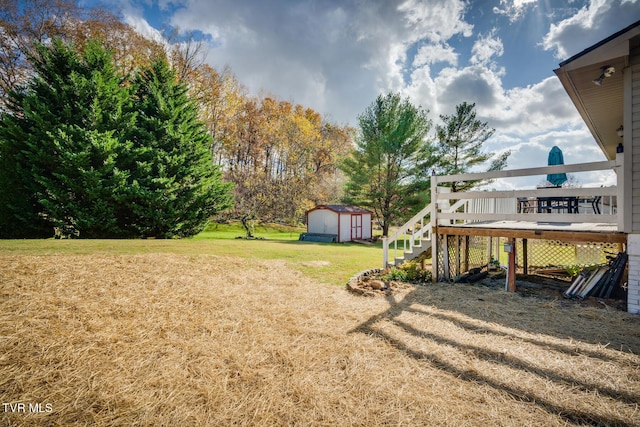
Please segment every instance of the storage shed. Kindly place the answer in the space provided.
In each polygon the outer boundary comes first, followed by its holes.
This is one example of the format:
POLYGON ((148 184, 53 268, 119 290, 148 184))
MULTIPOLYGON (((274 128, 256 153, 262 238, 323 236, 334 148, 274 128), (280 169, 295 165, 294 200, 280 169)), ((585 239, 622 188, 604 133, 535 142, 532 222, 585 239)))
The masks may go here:
POLYGON ((300 240, 330 241, 341 242, 345 242, 362 239, 368 239, 372 237, 372 212, 368 210, 355 206, 337 205, 320 205, 306 212, 307 233, 304 233, 300 240))

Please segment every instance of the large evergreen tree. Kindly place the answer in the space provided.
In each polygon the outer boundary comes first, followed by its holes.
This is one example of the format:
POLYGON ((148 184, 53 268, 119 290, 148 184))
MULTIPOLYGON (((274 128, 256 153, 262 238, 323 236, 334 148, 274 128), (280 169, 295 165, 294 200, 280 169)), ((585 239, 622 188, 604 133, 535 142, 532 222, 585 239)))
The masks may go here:
POLYGON ((118 138, 116 130, 125 127, 122 107, 128 96, 115 72, 110 55, 96 43, 90 44, 82 56, 59 40, 54 40, 50 46, 38 45, 36 54, 31 57, 35 74, 26 87, 9 95, 8 113, 2 115, 0 123, 0 155, 3 165, 0 175, 4 190, 2 236, 7 237, 51 237, 53 226, 65 234, 82 233, 82 237, 116 237, 122 235, 116 224, 114 201, 125 182, 126 172, 117 167, 118 138))
POLYGON ((0 183, 4 191, 0 199, 0 233, 1 237, 51 237, 54 226, 66 235, 76 235, 83 238, 152 236, 157 237, 190 236, 200 231, 210 216, 229 205, 226 184, 222 183, 208 152, 209 140, 202 124, 197 121, 195 108, 186 96, 186 88, 177 84, 166 62, 159 61, 139 75, 131 86, 118 76, 110 54, 96 42, 87 47, 81 56, 75 49, 55 39, 50 46, 38 46, 38 54, 31 58, 36 73, 26 87, 10 95, 7 112, 0 117, 0 183))
MULTIPOLYGON (((495 157, 493 153, 483 152, 482 145, 496 132, 486 122, 482 122, 476 118, 475 105, 464 102, 456 106, 456 113, 452 115, 441 115, 442 125, 435 126, 438 142, 437 155, 437 166, 439 175, 451 175, 467 173, 475 166, 480 165, 492 159, 490 164, 486 171, 492 171, 501 170, 505 167, 510 151, 506 151, 495 157)), ((481 181, 449 182, 452 192, 468 190, 482 183, 481 181)))
POLYGON ((342 168, 349 180, 345 186, 345 201, 373 209, 385 235, 388 235, 389 226, 395 221, 410 216, 419 208, 423 207, 428 195, 429 177, 428 171, 431 164, 433 147, 427 137, 431 124, 426 111, 411 104, 408 99, 402 99, 399 94, 390 93, 385 96, 381 95, 358 117, 359 129, 356 148, 350 157, 344 161, 342 168))
POLYGON ((231 205, 229 193, 230 185, 222 183, 220 170, 213 164, 209 151, 211 138, 203 124, 198 121, 197 106, 188 98, 186 85, 178 82, 174 73, 165 60, 159 60, 140 72, 133 81, 133 110, 138 113, 137 122, 128 138, 132 142, 133 162, 127 166, 131 171, 128 202, 132 209, 131 228, 136 235, 160 237, 190 236, 201 231, 211 216, 231 205))

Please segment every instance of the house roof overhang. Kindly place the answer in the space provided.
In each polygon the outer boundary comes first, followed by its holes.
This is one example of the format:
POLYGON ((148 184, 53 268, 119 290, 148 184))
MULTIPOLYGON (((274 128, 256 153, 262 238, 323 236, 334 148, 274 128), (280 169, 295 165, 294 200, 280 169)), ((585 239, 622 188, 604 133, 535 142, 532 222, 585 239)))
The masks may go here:
POLYGON ((575 106, 598 144, 608 159, 614 159, 616 155, 616 147, 621 140, 616 131, 623 124, 624 112, 624 71, 629 65, 629 57, 632 50, 640 46, 640 20, 592 46, 559 64, 559 68, 554 70, 575 106), (594 79, 598 79, 604 66, 611 66, 615 68, 615 73, 611 76, 604 79, 601 85, 594 84, 594 79))

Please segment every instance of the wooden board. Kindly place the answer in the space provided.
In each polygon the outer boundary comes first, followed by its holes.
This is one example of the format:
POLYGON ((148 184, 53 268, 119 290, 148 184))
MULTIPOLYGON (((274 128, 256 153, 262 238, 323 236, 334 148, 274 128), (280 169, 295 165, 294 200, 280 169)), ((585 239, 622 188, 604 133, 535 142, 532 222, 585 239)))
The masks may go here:
POLYGON ((462 225, 441 225, 435 228, 437 233, 443 235, 461 235, 533 239, 558 240, 577 242, 627 243, 627 234, 615 231, 612 227, 599 227, 587 224, 570 224, 565 227, 559 226, 552 227, 547 223, 539 223, 516 221, 499 221, 495 222, 469 223, 462 225))

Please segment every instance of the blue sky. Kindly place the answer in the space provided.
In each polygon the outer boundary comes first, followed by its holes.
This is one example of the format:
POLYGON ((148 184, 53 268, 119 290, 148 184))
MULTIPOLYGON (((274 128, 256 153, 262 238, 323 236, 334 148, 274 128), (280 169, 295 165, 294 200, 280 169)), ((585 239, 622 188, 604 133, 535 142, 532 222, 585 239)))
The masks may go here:
MULTIPOLYGON (((228 65, 251 94, 266 93, 313 108, 337 123, 355 125, 357 116, 381 93, 397 91, 429 111, 435 124, 441 114, 451 114, 460 102, 475 102, 479 117, 497 131, 486 145, 487 150, 495 152, 511 149, 509 168, 545 166, 549 150, 556 144, 563 150, 566 164, 603 160, 603 156, 553 72, 560 62, 640 19, 640 0, 425 0, 310 0, 304 1, 284 0, 256 1, 228 0, 111 0, 100 2, 143 33, 154 36, 163 25, 201 33, 208 45, 207 61, 219 70, 228 65)), ((575 176, 582 186, 613 184, 612 175, 575 176)), ((512 180, 493 184, 499 188, 534 186, 539 182, 512 180)), ((87 0, 94 4, 100 0, 87 0)))

